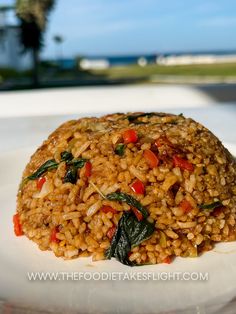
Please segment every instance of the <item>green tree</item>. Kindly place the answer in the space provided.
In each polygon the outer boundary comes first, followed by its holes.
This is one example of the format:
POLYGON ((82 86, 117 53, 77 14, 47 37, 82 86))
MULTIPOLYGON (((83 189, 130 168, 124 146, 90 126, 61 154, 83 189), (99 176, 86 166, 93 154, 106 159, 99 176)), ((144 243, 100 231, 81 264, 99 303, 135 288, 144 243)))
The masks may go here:
POLYGON ((59 35, 55 35, 54 34, 53 39, 58 48, 57 54, 57 58, 58 60, 62 59, 63 55, 62 50, 62 45, 64 41, 64 40, 63 36, 59 35))
POLYGON ((38 86, 39 82, 39 53, 43 45, 43 34, 46 28, 47 20, 48 15, 54 5, 55 0, 16 0, 16 14, 20 21, 20 39, 25 52, 27 51, 31 51, 33 60, 33 82, 34 86, 38 86))

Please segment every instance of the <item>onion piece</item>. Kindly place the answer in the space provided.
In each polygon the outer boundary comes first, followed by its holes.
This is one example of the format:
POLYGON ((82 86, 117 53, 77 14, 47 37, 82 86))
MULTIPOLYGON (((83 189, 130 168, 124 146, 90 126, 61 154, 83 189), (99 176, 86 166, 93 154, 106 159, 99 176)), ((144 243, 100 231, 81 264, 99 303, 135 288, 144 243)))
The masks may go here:
POLYGON ((41 190, 34 193, 32 197, 35 198, 39 198, 37 199, 43 198, 49 194, 53 190, 50 181, 47 180, 43 185, 41 190))

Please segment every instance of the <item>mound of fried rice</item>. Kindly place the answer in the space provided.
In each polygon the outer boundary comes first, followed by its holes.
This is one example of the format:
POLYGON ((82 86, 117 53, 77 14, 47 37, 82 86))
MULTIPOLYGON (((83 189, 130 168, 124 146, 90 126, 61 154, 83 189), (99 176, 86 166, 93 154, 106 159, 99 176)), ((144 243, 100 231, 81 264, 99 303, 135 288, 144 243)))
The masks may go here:
POLYGON ((131 196, 141 204, 148 212, 147 220, 155 225, 155 230, 150 237, 131 249, 127 257, 130 262, 142 264, 170 263, 176 256, 189 257, 196 257, 205 251, 211 250, 216 242, 236 240, 236 227, 235 223, 236 213, 236 166, 235 159, 212 133, 200 124, 185 116, 160 113, 134 113, 122 114, 118 113, 97 118, 83 118, 66 122, 53 132, 31 158, 24 171, 17 197, 17 213, 22 233, 37 244, 41 250, 51 250, 56 256, 67 259, 90 256, 95 260, 106 259, 106 251, 111 245, 112 237, 124 212, 134 211, 134 208, 127 203, 108 199, 106 195, 121 192, 131 196), (89 161, 89 167, 85 165, 77 170, 76 182, 69 182, 65 177, 69 167, 61 157, 63 152, 69 152, 77 159, 82 158, 89 161), (46 162, 53 159, 58 163, 58 167, 47 171, 39 178, 32 180, 24 180, 35 172, 46 162))

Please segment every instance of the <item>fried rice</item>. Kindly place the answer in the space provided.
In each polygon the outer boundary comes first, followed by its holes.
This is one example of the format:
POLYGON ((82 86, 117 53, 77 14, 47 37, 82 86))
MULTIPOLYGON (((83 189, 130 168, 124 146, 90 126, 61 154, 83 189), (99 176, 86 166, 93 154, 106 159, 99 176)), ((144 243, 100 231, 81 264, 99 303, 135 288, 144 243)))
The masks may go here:
POLYGON ((234 158, 216 137, 207 128, 185 116, 160 113, 134 113, 122 114, 118 113, 96 118, 83 118, 66 122, 53 132, 31 158, 24 171, 17 197, 17 212, 14 216, 15 230, 16 235, 24 235, 36 243, 41 250, 51 250, 57 256, 65 259, 92 256, 93 261, 114 258, 127 265, 169 263, 176 257, 196 257, 205 251, 211 250, 217 242, 236 240, 236 163, 234 158))

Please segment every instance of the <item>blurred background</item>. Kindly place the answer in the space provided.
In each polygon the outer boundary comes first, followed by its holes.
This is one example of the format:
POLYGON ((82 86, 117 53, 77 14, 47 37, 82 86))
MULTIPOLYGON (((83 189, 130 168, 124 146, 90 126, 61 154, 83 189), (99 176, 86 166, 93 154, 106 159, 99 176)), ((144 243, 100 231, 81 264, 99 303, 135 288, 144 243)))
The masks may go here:
POLYGON ((92 0, 88 1, 82 0, 0 0, 0 91, 45 88, 129 84, 172 85, 187 85, 201 91, 218 102, 236 101, 236 0, 168 0, 164 1, 154 0, 92 0))

